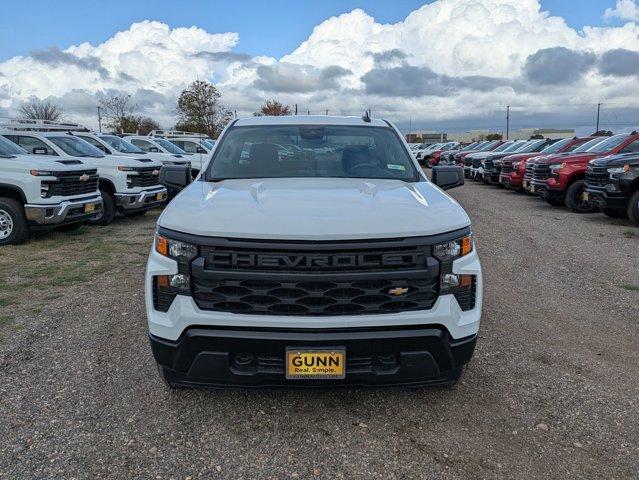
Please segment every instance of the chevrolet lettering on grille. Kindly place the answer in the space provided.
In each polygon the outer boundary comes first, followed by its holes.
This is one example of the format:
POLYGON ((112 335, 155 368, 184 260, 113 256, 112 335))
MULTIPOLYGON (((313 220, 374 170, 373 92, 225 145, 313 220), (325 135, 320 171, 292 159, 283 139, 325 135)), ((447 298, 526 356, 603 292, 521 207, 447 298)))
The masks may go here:
POLYGON ((307 255, 263 254, 249 254, 226 252, 213 252, 208 257, 208 268, 248 268, 255 267, 281 269, 296 269, 329 267, 337 269, 386 267, 392 266, 397 267, 424 267, 427 257, 423 254, 337 254, 323 255, 319 254, 307 255))

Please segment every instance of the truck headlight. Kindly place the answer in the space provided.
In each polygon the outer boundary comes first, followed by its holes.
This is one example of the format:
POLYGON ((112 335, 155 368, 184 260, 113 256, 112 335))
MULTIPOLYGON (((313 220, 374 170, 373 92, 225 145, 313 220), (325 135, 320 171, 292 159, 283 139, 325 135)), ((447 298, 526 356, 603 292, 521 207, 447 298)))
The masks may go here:
POLYGON ((197 257, 199 250, 197 246, 189 243, 171 239, 156 233, 154 245, 155 251, 161 255, 176 260, 178 264, 178 273, 173 275, 161 275, 153 277, 153 293, 154 307, 156 310, 166 312, 178 294, 191 296, 190 262, 197 257))
POLYGON ((623 165, 625 166, 621 167, 608 168, 607 171, 610 175, 618 174, 622 174, 628 172, 630 169, 630 165, 623 165))
POLYGON ((439 290, 441 295, 451 294, 454 295, 461 309, 465 311, 473 309, 475 305, 476 280, 474 275, 463 275, 452 273, 452 267, 453 261, 466 255, 472 252, 473 248, 472 236, 468 235, 456 240, 434 245, 433 250, 433 254, 440 262, 440 286, 439 290))

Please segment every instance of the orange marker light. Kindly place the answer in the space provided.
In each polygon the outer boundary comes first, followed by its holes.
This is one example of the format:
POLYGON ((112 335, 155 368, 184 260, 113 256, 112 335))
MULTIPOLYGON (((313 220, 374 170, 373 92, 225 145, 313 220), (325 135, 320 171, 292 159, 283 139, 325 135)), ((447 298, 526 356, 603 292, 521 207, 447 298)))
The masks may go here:
POLYGON ((169 278, 169 276, 165 275, 161 275, 163 276, 157 276, 157 283, 158 287, 163 288, 169 288, 170 283, 169 278))
POLYGON ((168 239, 159 235, 156 235, 155 246, 156 251, 162 255, 164 256, 168 256, 169 250, 169 243, 168 239))
POLYGON ((460 278, 460 286, 463 287, 470 287, 472 283, 472 275, 461 275, 460 278))
POLYGON ((461 246, 460 256, 463 256, 469 254, 472 250, 472 240, 471 236, 463 237, 460 241, 460 248, 461 246))

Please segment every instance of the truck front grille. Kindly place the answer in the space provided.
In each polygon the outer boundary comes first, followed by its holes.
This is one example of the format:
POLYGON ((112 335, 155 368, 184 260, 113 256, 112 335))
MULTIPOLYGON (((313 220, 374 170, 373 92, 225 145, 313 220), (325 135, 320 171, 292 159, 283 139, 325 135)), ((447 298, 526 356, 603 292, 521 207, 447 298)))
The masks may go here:
POLYGON ((473 159, 472 162, 472 166, 473 168, 477 168, 481 167, 482 160, 480 159, 473 159))
POLYGON ((439 286, 439 262, 431 256, 431 246, 423 243, 423 238, 392 241, 372 241, 365 244, 286 244, 268 243, 256 248, 251 246, 249 241, 227 241, 236 245, 203 246, 199 257, 191 263, 192 297, 200 309, 244 314, 316 316, 387 313, 431 309, 437 299, 439 286))
POLYGON ((472 166, 472 158, 465 157, 464 160, 464 166, 468 167, 472 166))
POLYGON ((144 167, 140 168, 136 168, 135 171, 139 174, 135 175, 130 175, 129 178, 131 187, 151 187, 160 185, 159 180, 159 167, 144 167))
POLYGON ((93 170, 82 170, 66 172, 53 172, 57 179, 56 181, 46 181, 42 183, 49 186, 49 192, 50 196, 73 196, 97 192, 99 177, 97 174, 97 170, 93 170))
POLYGON ((587 172, 587 177, 586 181, 587 185, 594 186, 599 186, 599 187, 607 185, 610 181, 609 176, 605 167, 597 167, 589 166, 587 172))
POLYGON ((513 165, 512 161, 505 161, 502 163, 501 172, 501 173, 508 174, 512 173, 513 171, 513 165))
POLYGON ((533 176, 534 164, 532 163, 526 163, 525 170, 524 179, 530 180, 533 176))
POLYGON ((550 168, 548 164, 535 164, 533 168, 532 174, 532 178, 535 180, 543 181, 547 180, 550 176, 550 168))

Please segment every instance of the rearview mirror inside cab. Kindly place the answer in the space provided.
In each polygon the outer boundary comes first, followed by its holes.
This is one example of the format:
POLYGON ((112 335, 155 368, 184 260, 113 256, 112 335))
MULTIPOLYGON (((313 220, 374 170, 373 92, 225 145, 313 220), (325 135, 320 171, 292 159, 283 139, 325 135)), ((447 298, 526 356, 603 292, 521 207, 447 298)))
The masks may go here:
POLYGON ((460 186, 464 185, 464 172, 462 167, 456 166, 437 166, 432 168, 432 174, 431 181, 439 187, 445 190, 451 189, 460 186))

